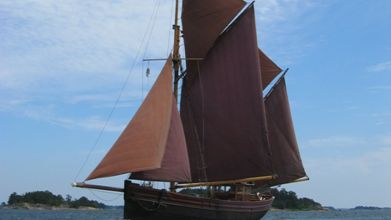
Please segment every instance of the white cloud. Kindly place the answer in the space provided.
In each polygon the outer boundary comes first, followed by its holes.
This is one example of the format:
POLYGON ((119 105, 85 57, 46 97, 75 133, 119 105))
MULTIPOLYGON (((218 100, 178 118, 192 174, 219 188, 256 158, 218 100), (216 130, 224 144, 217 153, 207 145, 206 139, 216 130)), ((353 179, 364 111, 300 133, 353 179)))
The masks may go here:
POLYGON ((326 205, 332 205, 341 208, 351 208, 358 205, 377 206, 391 206, 391 202, 389 199, 391 196, 391 191, 389 187, 391 184, 391 172, 388 171, 391 166, 391 145, 380 148, 375 148, 370 152, 360 155, 351 157, 337 158, 339 157, 311 160, 305 162, 307 172, 311 179, 308 183, 302 185, 294 186, 298 192, 302 192, 310 196, 317 195, 315 199, 326 205))
POLYGON ((339 208, 351 208, 359 205, 372 206, 391 206, 391 202, 389 199, 391 196, 391 172, 388 171, 391 166, 391 134, 383 134, 366 138, 356 137, 335 137, 319 139, 313 141, 316 146, 327 147, 324 149, 331 150, 331 146, 357 146, 348 150, 344 156, 339 156, 335 154, 328 155, 326 154, 321 157, 302 158, 310 181, 304 183, 288 185, 286 186, 289 190, 293 190, 301 196, 306 196, 314 199, 324 205, 330 205, 339 208))
POLYGON ((385 62, 379 63, 375 65, 369 67, 368 70, 370 72, 380 72, 391 71, 391 61, 387 61, 385 62))
POLYGON ((122 132, 126 125, 113 123, 114 122, 109 122, 106 126, 106 121, 103 119, 99 117, 90 117, 85 119, 79 120, 81 119, 61 118, 49 119, 49 122, 60 125, 61 126, 69 128, 78 128, 92 130, 97 130, 99 131, 103 129, 108 132, 122 132))
POLYGON ((284 10, 281 6, 281 1, 275 0, 266 0, 268 1, 263 1, 259 2, 256 6, 260 5, 258 6, 260 7, 256 7, 257 16, 259 17, 259 21, 263 23, 268 23, 277 21, 284 20, 286 15, 285 16, 284 10))
POLYGON ((351 147, 358 146, 368 143, 366 142, 368 141, 363 138, 353 137, 335 136, 331 136, 333 137, 329 137, 313 139, 307 141, 304 146, 309 147, 351 147))
POLYGON ((282 21, 289 19, 292 15, 297 16, 303 13, 307 10, 315 5, 315 2, 307 0, 265 0, 261 1, 258 1, 256 5, 256 9, 258 20, 263 24, 275 24, 282 21))
POLYGON ((24 105, 27 105, 32 101, 28 99, 19 98, 17 99, 0 99, 0 111, 13 111, 13 110, 18 108, 24 105))
MULTIPOLYGON (((151 57, 165 57, 167 53, 169 32, 172 28, 171 11, 172 1, 153 0, 139 1, 132 0, 106 1, 82 1, 73 0, 58 2, 50 0, 32 0, 27 3, 22 1, 4 0, 0 2, 1 13, 0 18, 3 22, 0 28, 0 80, 0 89, 7 90, 9 94, 17 91, 24 97, 31 99, 30 94, 37 93, 46 95, 55 92, 64 99, 61 103, 72 104, 92 103, 96 108, 111 108, 117 96, 114 91, 118 91, 127 75, 140 45, 145 40, 144 33, 156 3, 160 1, 160 8, 156 21, 155 27, 146 56, 151 57), (111 93, 102 94, 102 92, 110 89, 111 93)), ((267 25, 274 29, 269 35, 282 36, 273 25, 301 15, 309 10, 315 4, 310 1, 263 0, 256 4, 257 15, 260 20, 259 26, 267 25)), ((136 84, 140 85, 139 74, 140 66, 137 66, 129 83, 132 86, 130 100, 139 95, 136 84)), ((75 125, 77 120, 57 115, 57 117, 66 119, 55 123, 69 126, 68 124, 86 128, 91 126, 75 125)), ((133 105, 123 98, 117 107, 128 107, 133 105)), ((14 97, 10 98, 0 94, 0 98, 12 103, 14 97)), ((53 117, 42 121, 55 121, 53 117)), ((94 124, 93 121, 83 121, 87 124, 94 124)), ((292 49, 294 54, 299 50, 292 49)), ((284 54, 287 50, 279 51, 284 54)))
POLYGON ((377 135, 370 137, 347 136, 334 136, 318 138, 311 139, 307 141, 304 142, 304 147, 307 147, 328 148, 330 149, 334 147, 355 147, 355 149, 359 149, 360 147, 364 147, 370 145, 374 145, 382 147, 391 147, 391 135, 385 134, 381 135, 377 135))
MULTIPOLYGON (((85 109, 81 109, 82 104, 87 104, 93 108, 112 108, 140 47, 142 51, 148 46, 145 56, 150 57, 166 57, 168 52, 169 33, 172 29, 171 10, 171 1, 156 0, 136 1, 121 0, 117 1, 81 1, 73 0, 60 2, 49 0, 13 1, 4 0, 0 2, 0 64, 0 110, 65 127, 71 127, 85 129, 101 129, 105 116, 74 116, 70 117, 63 113, 59 113, 59 109, 78 108, 77 114, 85 109), (153 13, 157 8, 156 20, 149 44, 147 46, 146 36, 148 24, 153 13), (48 105, 56 105, 48 110, 48 105)), ((133 107, 140 102, 141 59, 144 54, 140 53, 135 68, 116 108, 133 107)), ((154 77, 159 70, 162 63, 150 63, 154 77)), ((110 123, 107 130, 117 131, 124 126, 114 123, 110 123)))
POLYGON ((391 135, 387 135, 389 136, 385 136, 381 138, 382 143, 385 145, 391 146, 391 135))
POLYGON ((83 94, 81 95, 76 95, 72 97, 71 96, 67 102, 68 102, 71 104, 76 104, 88 102, 108 102, 106 101, 114 102, 115 98, 117 98, 113 95, 103 94, 83 94))
POLYGON ((371 119, 372 118, 374 122, 375 120, 376 125, 386 125, 390 123, 391 121, 391 112, 389 111, 385 111, 383 112, 377 112, 370 115, 371 119))
POLYGON ((315 47, 324 41, 323 36, 318 36, 315 38, 312 36, 306 36, 307 31, 305 29, 310 27, 312 23, 316 20, 319 15, 315 13, 319 8, 323 8, 333 4, 334 1, 329 1, 325 2, 305 0, 265 0, 256 2, 256 13, 259 42, 260 47, 273 58, 276 57, 280 60, 276 60, 284 66, 293 64, 299 59, 306 55, 310 49, 315 47))
MULTIPOLYGON (((69 1, 60 3, 47 0, 26 2, 5 0, 0 2, 3 17, 7 18, 0 28, 1 40, 0 45, 0 64, 5 65, 12 70, 13 74, 7 74, 6 78, 1 80, 0 87, 14 87, 21 88, 38 84, 37 82, 49 82, 54 81, 67 86, 78 85, 91 86, 91 81, 99 81, 103 83, 117 82, 123 78, 119 77, 130 68, 132 60, 135 56, 140 45, 145 38, 144 34, 148 21, 151 16, 156 1, 143 1, 135 3, 134 1, 69 1)), ((167 50, 168 31, 171 27, 169 23, 171 2, 161 1, 154 31, 149 48, 148 56, 166 56, 167 50)))
POLYGON ((98 116, 92 116, 80 118, 63 117, 55 114, 53 110, 55 106, 47 106, 45 107, 36 107, 35 109, 31 109, 25 110, 23 114, 27 117, 35 120, 44 122, 60 126, 66 128, 72 129, 77 128, 75 129, 92 130, 96 130, 100 131, 104 128, 106 132, 119 132, 123 130, 126 125, 113 122, 111 120, 106 123, 106 120, 98 116))
MULTIPOLYGON (((130 91, 128 91, 121 94, 108 93, 92 93, 78 94, 68 97, 66 97, 65 103, 74 104, 90 103, 101 104, 108 104, 106 103, 112 104, 115 102, 119 95, 121 95, 120 100, 121 102, 128 103, 133 102, 136 100, 137 102, 141 100, 142 98, 142 93, 140 88, 139 92, 137 89, 133 89, 130 91)), ((143 94, 147 93, 146 92, 145 89, 143 94)))
POLYGON ((383 86, 377 86, 369 87, 369 90, 372 92, 382 92, 391 90, 391 85, 387 85, 383 86))

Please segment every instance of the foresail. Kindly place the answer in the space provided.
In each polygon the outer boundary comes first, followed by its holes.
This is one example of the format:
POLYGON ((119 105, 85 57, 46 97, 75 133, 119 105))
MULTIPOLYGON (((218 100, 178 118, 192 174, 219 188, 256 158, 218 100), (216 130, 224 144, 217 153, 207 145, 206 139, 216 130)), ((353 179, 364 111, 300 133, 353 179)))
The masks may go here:
POLYGON ((170 128, 174 100, 172 92, 172 61, 170 58, 166 63, 163 69, 154 85, 141 106, 129 124, 104 158, 92 173, 88 176, 87 180, 104 177, 108 177, 133 172, 151 170, 161 168, 163 157, 165 153, 166 145, 170 128))
POLYGON ((269 182, 259 182, 258 185, 278 185, 293 182, 296 180, 306 176, 306 174, 301 160, 292 120, 289 104, 286 88, 285 80, 283 77, 275 86, 270 95, 266 98, 265 102, 268 125, 268 131, 269 141, 272 153, 273 166, 278 177, 277 179, 269 182))
POLYGON ((272 175, 270 152, 267 140, 266 122, 262 92, 259 57, 255 24, 254 9, 251 5, 238 20, 213 46, 203 61, 198 62, 196 68, 188 70, 182 91, 181 114, 187 141, 193 181, 214 181, 238 179, 252 177, 272 175), (192 78, 192 84, 188 83, 189 78, 192 78))
POLYGON ((172 110, 171 123, 167 141, 166 148, 164 156, 162 163, 161 168, 154 170, 139 172, 132 173, 131 179, 147 180, 154 181, 160 181, 191 182, 191 177, 190 168, 187 149, 183 128, 180 116, 175 101, 172 104, 172 110))
POLYGON ((265 89, 277 76, 282 70, 282 69, 273 62, 261 49, 259 49, 259 53, 261 69, 262 87, 265 89))

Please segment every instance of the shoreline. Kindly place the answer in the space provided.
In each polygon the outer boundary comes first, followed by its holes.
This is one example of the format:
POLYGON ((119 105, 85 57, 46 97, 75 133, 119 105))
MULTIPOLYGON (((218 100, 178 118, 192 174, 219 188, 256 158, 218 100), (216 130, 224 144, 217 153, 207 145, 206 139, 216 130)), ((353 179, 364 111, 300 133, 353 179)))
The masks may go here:
POLYGON ((21 204, 11 205, 7 205, 0 208, 4 209, 23 210, 50 210, 54 211, 71 210, 91 211, 94 211, 103 210, 102 208, 88 207, 82 206, 77 208, 73 208, 65 205, 57 206, 51 206, 43 204, 37 204, 23 203, 19 203, 21 204))

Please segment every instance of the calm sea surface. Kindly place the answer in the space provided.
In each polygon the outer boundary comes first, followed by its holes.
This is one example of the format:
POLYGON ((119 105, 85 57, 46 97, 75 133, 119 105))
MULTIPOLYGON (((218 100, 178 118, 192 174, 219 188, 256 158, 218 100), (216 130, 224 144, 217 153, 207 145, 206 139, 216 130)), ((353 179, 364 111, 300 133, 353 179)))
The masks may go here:
MULTIPOLYGON (((85 211, 42 211, 20 210, 16 210, 0 209, 0 220, 122 220, 122 210, 85 211)), ((391 210, 358 211, 352 211, 338 211, 316 212, 299 212, 277 211, 270 212, 261 220, 281 220, 300 219, 323 220, 337 220, 341 219, 348 220, 391 220, 391 210)))

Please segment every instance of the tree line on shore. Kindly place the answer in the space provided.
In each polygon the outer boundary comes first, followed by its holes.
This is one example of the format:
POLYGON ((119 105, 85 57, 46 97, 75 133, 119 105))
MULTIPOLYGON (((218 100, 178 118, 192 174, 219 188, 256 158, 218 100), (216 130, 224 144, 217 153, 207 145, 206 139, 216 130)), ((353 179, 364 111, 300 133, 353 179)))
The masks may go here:
POLYGON ((105 204, 92 200, 87 199, 86 197, 82 197, 78 199, 73 199, 69 194, 64 198, 60 195, 55 195, 48 191, 37 191, 33 192, 29 192, 22 195, 19 195, 15 192, 10 195, 8 201, 8 206, 16 206, 19 204, 27 203, 30 204, 38 204, 56 207, 61 207, 59 206, 73 208, 88 207, 97 208, 101 209, 106 207, 105 204))
MULTIPOLYGON (((30 192, 20 195, 14 192, 9 197, 8 204, 2 203, 2 206, 8 205, 9 206, 17 206, 20 204, 28 203, 29 204, 38 204, 45 205, 53 207, 63 207, 72 208, 89 207, 102 209, 107 207, 105 204, 92 200, 87 199, 86 197, 82 197, 78 199, 74 199, 68 194, 65 198, 60 195, 55 195, 48 191, 36 191, 34 192, 30 192)), ((289 191, 284 190, 286 189, 277 190, 279 189, 271 189, 271 192, 274 197, 274 201, 272 207, 277 209, 298 210, 319 210, 323 209, 322 205, 309 198, 298 198, 295 192, 289 191)), ((182 191, 182 193, 194 194, 198 194, 200 195, 208 193, 206 189, 187 189, 182 191)))
MULTIPOLYGON (((314 201, 314 200, 307 198, 298 198, 295 192, 291 191, 287 191, 284 189, 279 190, 277 189, 271 189, 270 193, 271 192, 274 198, 273 202, 272 207, 276 209, 295 210, 322 210, 323 208, 321 204, 314 201)), ((181 193, 188 194, 203 196, 207 197, 208 193, 208 189, 202 188, 197 188, 193 189, 185 189, 181 191, 181 193)))
POLYGON ((322 205, 309 198, 298 198, 295 192, 291 191, 287 191, 284 189, 279 190, 277 189, 271 189, 271 192, 275 198, 273 202, 273 208, 281 209, 298 210, 319 210, 323 209, 322 205))

